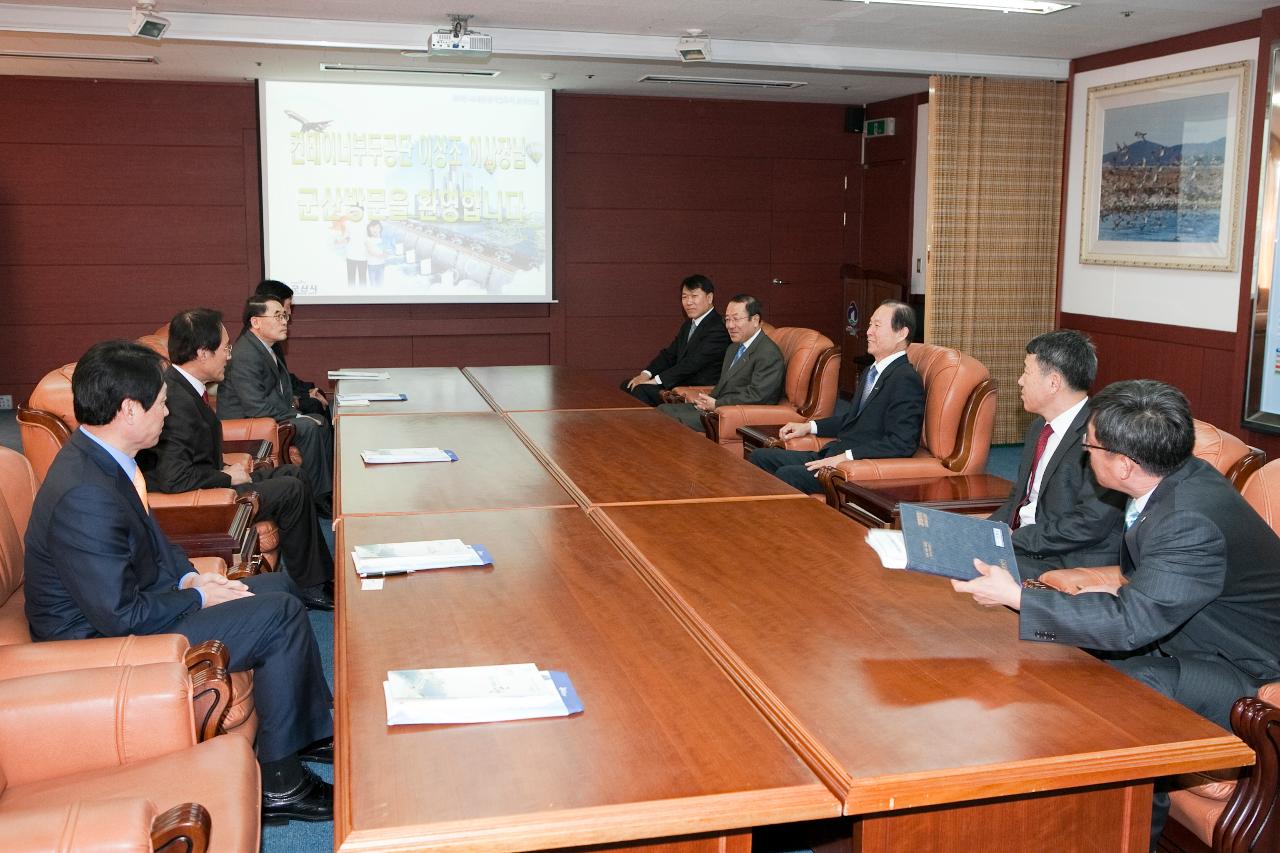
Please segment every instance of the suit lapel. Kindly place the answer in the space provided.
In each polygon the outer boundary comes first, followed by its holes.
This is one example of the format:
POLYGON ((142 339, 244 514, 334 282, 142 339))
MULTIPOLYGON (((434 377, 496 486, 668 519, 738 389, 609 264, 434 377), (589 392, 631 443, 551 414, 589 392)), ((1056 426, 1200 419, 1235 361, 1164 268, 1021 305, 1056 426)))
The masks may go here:
POLYGON ((72 441, 88 458, 94 462, 109 479, 115 489, 133 509, 136 515, 145 523, 151 520, 132 482, 116 460, 95 442, 77 430, 72 436, 72 441))
POLYGON ((867 379, 870 372, 870 367, 864 372, 855 392, 851 414, 848 423, 854 423, 870 405, 873 400, 881 393, 889 379, 907 358, 905 355, 896 359, 885 368, 884 372, 877 377, 877 381, 865 403, 861 403, 867 379))
POLYGON ((1086 403, 1061 437, 1055 451, 1047 463, 1041 482, 1048 482, 1068 452, 1082 441, 1086 428, 1090 412, 1089 407, 1086 403))
POLYGON ((194 405, 197 415, 211 432, 213 443, 212 451, 215 462, 221 459, 222 449, 222 433, 221 422, 213 410, 196 391, 194 387, 173 367, 166 373, 169 380, 170 394, 171 399, 175 393, 184 393, 190 404, 194 405), (176 385, 179 391, 173 390, 176 385))

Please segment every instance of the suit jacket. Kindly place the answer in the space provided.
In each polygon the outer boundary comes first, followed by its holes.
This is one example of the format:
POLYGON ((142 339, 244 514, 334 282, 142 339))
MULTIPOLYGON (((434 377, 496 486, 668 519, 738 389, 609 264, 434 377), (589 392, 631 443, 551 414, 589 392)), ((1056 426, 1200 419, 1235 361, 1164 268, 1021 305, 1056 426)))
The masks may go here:
POLYGON ((1193 457, 1163 479, 1130 529, 1124 534, 1118 558, 1127 582, 1116 597, 1105 593, 1072 596, 1049 590, 1023 590, 1019 632, 1023 639, 1056 641, 1100 650, 1148 651, 1230 665, 1250 678, 1271 681, 1280 676, 1280 539, 1225 478, 1206 462, 1193 457))
POLYGON ((176 493, 205 488, 231 488, 231 476, 223 471, 222 445, 223 435, 221 423, 217 415, 197 394, 193 386, 172 366, 165 371, 168 413, 156 447, 139 452, 137 459, 144 473, 149 490, 164 493, 176 493))
MULTIPOLYGON (((1053 568, 1115 565, 1123 529, 1125 495, 1099 486, 1093 476, 1082 444, 1091 410, 1087 401, 1065 432, 1045 468, 1037 500, 1034 523, 1013 530, 1013 540, 1020 568, 1045 570, 1053 568)), ((1045 422, 1044 418, 1036 417, 1028 428, 1014 485, 1009 497, 989 518, 1012 524, 1030 479, 1035 447, 1045 422)))
POLYGON ((301 413, 292 404, 292 385, 287 368, 281 360, 276 359, 252 332, 244 331, 232 348, 232 357, 227 366, 224 382, 220 385, 218 416, 223 419, 269 417, 277 421, 288 421, 301 413))
POLYGON ((924 385, 905 355, 893 361, 878 379, 861 411, 857 407, 857 401, 861 400, 869 371, 865 371, 854 395, 854 405, 844 414, 816 420, 818 437, 835 437, 835 441, 823 448, 822 455, 829 456, 851 451, 854 458, 895 458, 912 456, 919 446, 924 414, 924 385))
POLYGON ((709 395, 715 399, 717 406, 744 404, 775 404, 781 399, 786 367, 784 358, 778 346, 762 331, 756 337, 737 364, 732 363, 740 345, 730 343, 723 357, 720 379, 709 395))
POLYGON ((693 320, 685 319, 671 344, 661 350, 645 369, 652 375, 660 377, 662 388, 672 388, 683 385, 713 385, 719 381, 723 355, 730 342, 722 316, 713 310, 698 324, 691 338, 688 333, 693 320))
POLYGON ((171 543, 143 507, 133 485, 113 457, 78 430, 56 456, 35 499, 25 538, 25 608, 33 639, 46 640, 161 633, 201 607, 201 596, 195 589, 179 590, 176 585, 193 568, 183 551, 171 543))

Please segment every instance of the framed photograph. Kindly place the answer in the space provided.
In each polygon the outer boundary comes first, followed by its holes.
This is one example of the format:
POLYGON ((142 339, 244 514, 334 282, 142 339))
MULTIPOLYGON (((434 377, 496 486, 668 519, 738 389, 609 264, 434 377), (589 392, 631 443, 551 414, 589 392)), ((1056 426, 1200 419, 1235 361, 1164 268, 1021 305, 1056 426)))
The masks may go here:
POLYGON ((1246 61, 1091 88, 1087 93, 1081 263, 1219 271, 1236 269, 1242 177, 1246 169, 1245 144, 1246 102, 1251 63, 1246 61))

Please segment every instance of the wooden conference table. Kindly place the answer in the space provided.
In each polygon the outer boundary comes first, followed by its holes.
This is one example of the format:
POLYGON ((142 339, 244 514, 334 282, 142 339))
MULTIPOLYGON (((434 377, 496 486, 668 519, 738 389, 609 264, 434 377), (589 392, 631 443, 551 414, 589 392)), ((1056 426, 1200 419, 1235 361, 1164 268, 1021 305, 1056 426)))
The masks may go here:
POLYGON ((1018 641, 1014 613, 979 607, 940 579, 884 570, 862 540, 864 530, 818 502, 791 492, 705 439, 649 410, 625 411, 630 396, 565 368, 468 368, 465 374, 494 409, 489 415, 426 414, 339 418, 338 533, 336 844, 340 850, 617 848, 645 838, 651 850, 750 849, 750 827, 849 814, 826 828, 857 850, 1145 850, 1153 776, 1250 763, 1253 755, 1237 738, 1073 648, 1018 641), (584 714, 563 719, 448 727, 386 726, 381 684, 388 669, 526 661, 569 672, 585 705, 584 714), (382 591, 363 591, 348 559, 354 544, 457 537, 487 545, 496 567, 388 578, 382 591), (459 463, 365 469, 359 449, 426 444, 455 448, 459 463))

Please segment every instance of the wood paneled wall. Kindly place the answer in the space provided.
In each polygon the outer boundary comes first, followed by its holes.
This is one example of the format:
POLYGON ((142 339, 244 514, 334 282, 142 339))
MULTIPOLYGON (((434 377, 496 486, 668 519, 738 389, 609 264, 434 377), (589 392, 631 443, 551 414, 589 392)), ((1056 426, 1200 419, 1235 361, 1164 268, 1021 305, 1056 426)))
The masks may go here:
MULTIPOLYGON (((736 291, 756 294, 773 324, 814 326, 835 339, 841 329, 841 263, 864 263, 861 246, 902 255, 902 262, 879 262, 883 269, 908 263, 910 247, 910 180, 886 177, 870 209, 871 239, 863 239, 861 137, 843 132, 843 106, 673 99, 557 95, 554 102, 554 305, 300 306, 289 349, 291 368, 312 379, 339 365, 421 366, 458 364, 557 363, 590 368, 620 380, 642 367, 681 322, 677 290, 684 275, 701 271, 715 280, 720 304, 736 291), (900 194, 908 215, 882 215, 900 194)), ((0 272, 4 279, 0 337, 0 391, 22 400, 50 368, 75 359, 95 340, 149 333, 180 309, 201 303, 225 311, 234 330, 243 301, 261 276, 256 93, 252 84, 191 84, 0 77, 0 111, 14 119, 0 124, 0 272)), ((905 141, 914 111, 897 131, 905 141)))

